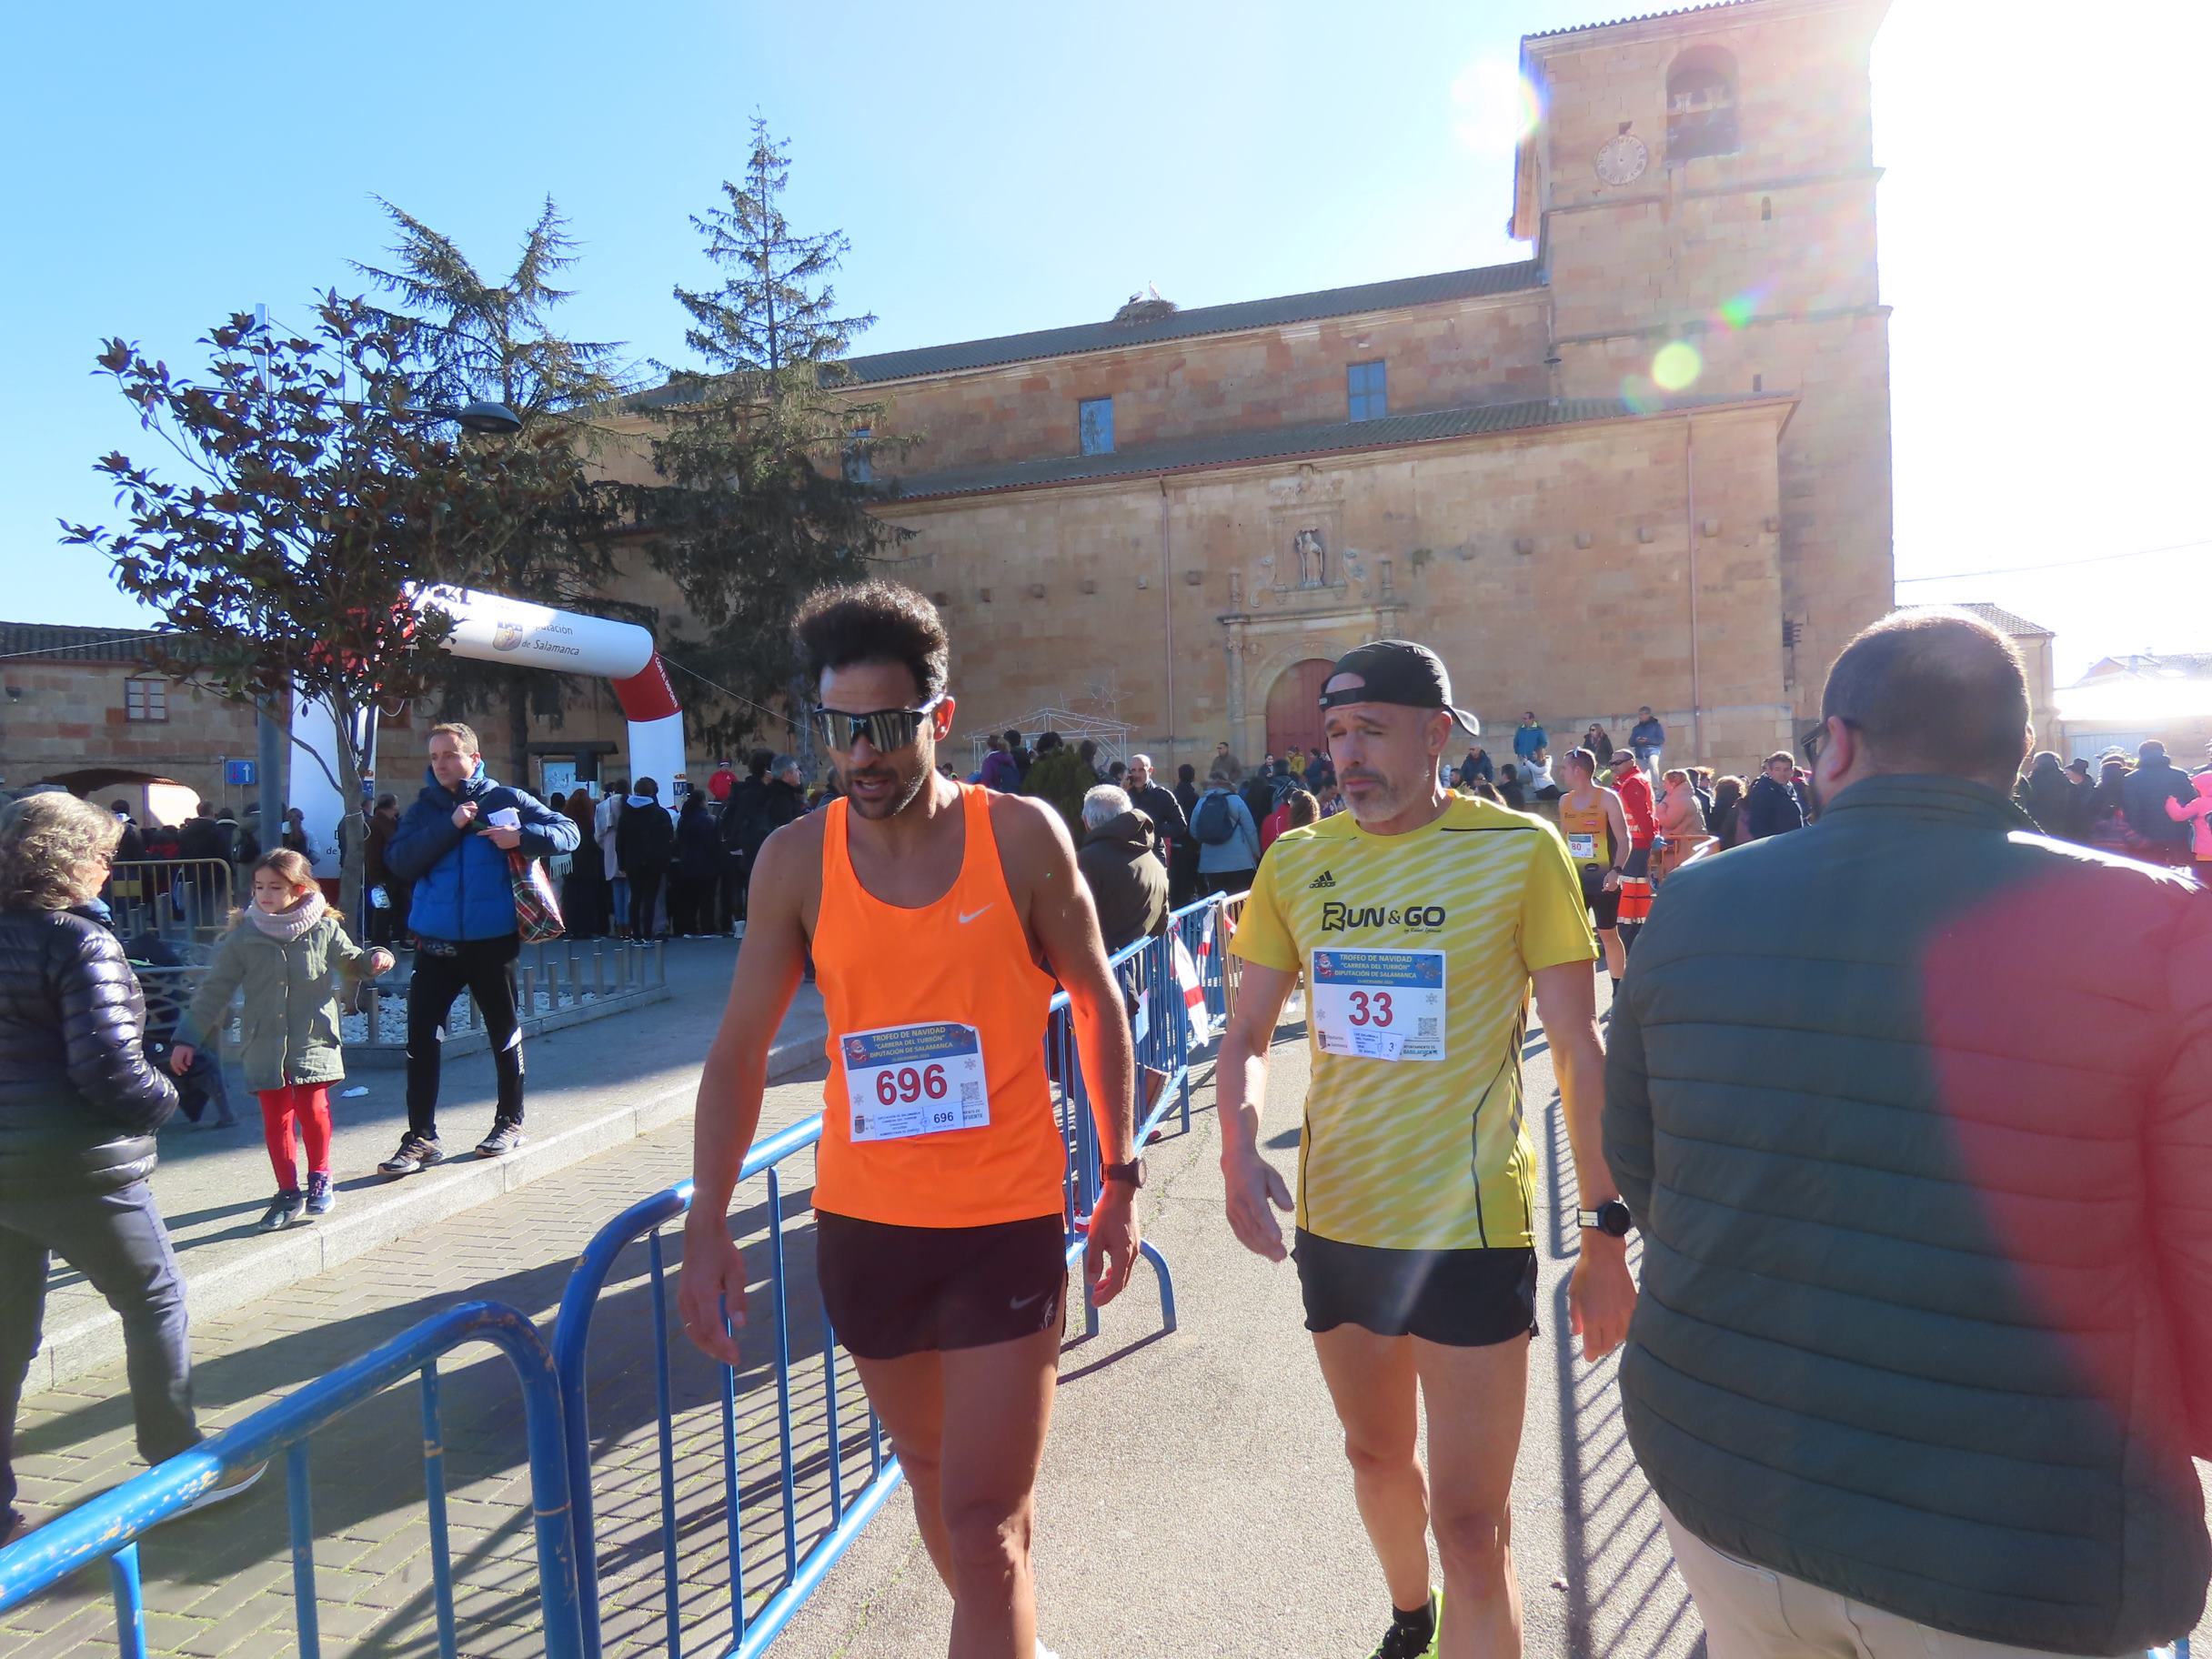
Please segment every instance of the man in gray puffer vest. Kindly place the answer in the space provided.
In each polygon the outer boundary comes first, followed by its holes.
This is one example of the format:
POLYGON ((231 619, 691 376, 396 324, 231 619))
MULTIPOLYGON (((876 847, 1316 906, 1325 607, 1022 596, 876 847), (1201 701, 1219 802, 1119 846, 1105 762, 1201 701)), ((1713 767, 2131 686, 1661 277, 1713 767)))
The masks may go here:
POLYGON ((1632 960, 1612 1021, 1604 1134, 1608 1161, 1644 1236, 1643 1290, 1619 1377, 1629 1440, 1657 1495, 1715 1659, 1757 1654, 2140 1654, 2190 1629, 2203 1611, 2212 1557, 2193 1456, 2212 1453, 2212 903, 2184 877, 2041 836, 2007 799, 2030 738, 2021 664, 2003 635, 1957 612, 1912 612, 1875 624, 1836 659, 1809 753, 1820 816, 1813 827, 1684 866, 1669 881, 1632 960))

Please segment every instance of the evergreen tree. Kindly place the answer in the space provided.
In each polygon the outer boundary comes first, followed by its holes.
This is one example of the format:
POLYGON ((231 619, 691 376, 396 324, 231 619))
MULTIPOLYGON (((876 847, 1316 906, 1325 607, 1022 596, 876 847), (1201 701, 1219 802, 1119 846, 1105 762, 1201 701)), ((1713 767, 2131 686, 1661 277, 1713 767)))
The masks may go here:
MULTIPOLYGON (((523 520, 520 533, 471 549, 469 562, 437 571, 440 579, 568 608, 607 609, 599 596, 616 576, 614 541, 620 493, 590 476, 605 436, 594 420, 621 395, 617 343, 571 340, 555 327, 553 315, 574 291, 555 285, 578 256, 568 222, 549 196, 527 233, 512 271, 497 280, 484 276, 451 239, 382 197, 397 235, 388 267, 356 266, 394 299, 386 315, 409 343, 408 368, 425 404, 459 407, 478 398, 503 403, 524 421, 505 454, 510 501, 523 520)), ((440 658, 431 670, 431 689, 447 718, 497 706, 507 714, 510 779, 528 788, 528 743, 533 715, 558 729, 568 706, 598 692, 598 682, 538 669, 440 658)))
MULTIPOLYGON (((654 424, 650 460, 666 487, 639 492, 639 520, 651 533, 651 558, 674 579, 705 630, 699 638, 671 638, 669 650, 739 703, 687 708, 697 734, 708 747, 729 747, 760 723, 761 707, 781 695, 795 711, 811 694, 799 684, 787 628, 800 598, 822 583, 859 577, 872 553, 909 534, 870 512, 894 493, 872 478, 877 459, 903 454, 915 440, 887 432, 888 404, 864 397, 841 364, 853 338, 875 323, 872 315, 840 315, 829 280, 850 246, 842 232, 798 235, 781 209, 790 171, 788 153, 758 116, 744 177, 723 184, 724 204, 691 219, 723 280, 715 288, 674 290, 690 319, 686 337, 700 366, 669 371, 668 386, 636 401, 654 424)), ((801 760, 811 769, 810 738, 802 720, 792 722, 801 760)))

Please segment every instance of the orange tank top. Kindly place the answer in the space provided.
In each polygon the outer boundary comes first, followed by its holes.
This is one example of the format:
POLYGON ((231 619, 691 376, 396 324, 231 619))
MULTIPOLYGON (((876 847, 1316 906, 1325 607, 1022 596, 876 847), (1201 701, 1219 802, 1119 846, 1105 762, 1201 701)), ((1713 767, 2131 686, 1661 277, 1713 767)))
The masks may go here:
POLYGON ((1603 792, 1594 790, 1590 805, 1579 809, 1571 805, 1572 795, 1563 795, 1558 803, 1560 833, 1566 840, 1571 860, 1579 866, 1611 864, 1614 860, 1609 819, 1603 792))
POLYGON ((818 1153, 816 1207, 835 1214, 889 1224, 937 1228, 990 1225, 1062 1213, 1066 1155, 1048 1083, 1042 1049, 1055 980, 1035 964, 1000 864, 985 789, 960 785, 965 839, 960 875, 943 898, 920 910, 891 906, 867 893, 849 860, 849 802, 833 801, 824 826, 820 904, 812 946, 829 1029, 824 1125, 818 1153))

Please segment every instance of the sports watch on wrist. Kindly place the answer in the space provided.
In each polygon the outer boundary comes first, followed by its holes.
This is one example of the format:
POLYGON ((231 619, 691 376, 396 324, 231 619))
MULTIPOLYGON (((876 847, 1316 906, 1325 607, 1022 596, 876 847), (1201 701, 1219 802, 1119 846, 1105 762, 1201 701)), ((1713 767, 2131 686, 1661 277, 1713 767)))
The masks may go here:
POLYGON ((1593 1209, 1578 1210, 1578 1225, 1582 1230, 1597 1231, 1614 1238, 1624 1238, 1632 1230, 1633 1219, 1627 1205, 1620 1199, 1610 1199, 1593 1209))
POLYGON ((1141 1190, 1146 1182, 1147 1168, 1144 1159, 1140 1157, 1122 1163, 1108 1163, 1103 1165, 1101 1171, 1102 1181, 1106 1182, 1119 1181, 1128 1185, 1134 1190, 1141 1190))

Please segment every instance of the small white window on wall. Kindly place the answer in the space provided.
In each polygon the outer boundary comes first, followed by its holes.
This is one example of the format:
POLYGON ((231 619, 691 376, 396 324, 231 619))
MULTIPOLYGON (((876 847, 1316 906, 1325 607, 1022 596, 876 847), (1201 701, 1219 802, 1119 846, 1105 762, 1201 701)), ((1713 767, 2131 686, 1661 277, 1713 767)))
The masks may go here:
POLYGON ((1739 147, 1736 65, 1733 55, 1715 45, 1696 45, 1684 52, 1674 61, 1668 74, 1666 161, 1675 166, 1697 157, 1734 154, 1739 147))
POLYGON ((124 704, 126 722, 165 722, 168 719, 167 680, 156 678, 135 678, 126 680, 124 687, 124 704))
POLYGON ((1109 397, 1079 400, 1079 434, 1081 455, 1101 455, 1112 453, 1114 449, 1113 401, 1109 397))
POLYGON ((871 455, 868 446, 872 437, 871 427, 861 427, 853 428, 848 433, 843 454, 843 477, 848 483, 866 485, 874 483, 871 455))

